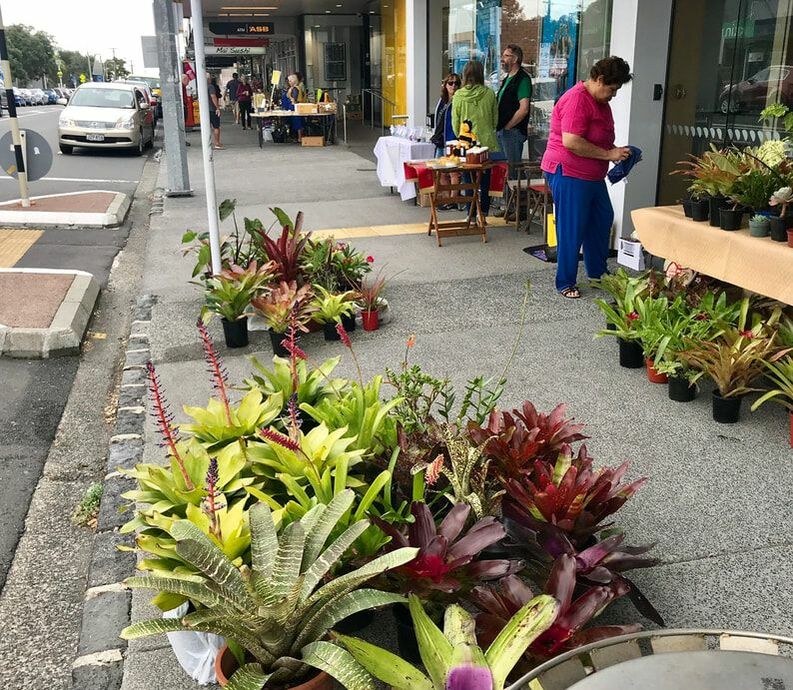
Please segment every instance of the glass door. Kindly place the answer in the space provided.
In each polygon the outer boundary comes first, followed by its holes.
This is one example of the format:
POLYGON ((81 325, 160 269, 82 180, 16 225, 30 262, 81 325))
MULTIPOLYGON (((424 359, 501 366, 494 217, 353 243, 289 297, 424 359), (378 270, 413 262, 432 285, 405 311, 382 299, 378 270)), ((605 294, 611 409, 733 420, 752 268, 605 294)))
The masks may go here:
POLYGON ((665 110, 657 200, 659 205, 674 204, 684 196, 688 182, 680 175, 668 175, 690 154, 700 155, 711 146, 756 146, 769 138, 779 138, 779 133, 757 121, 760 113, 768 105, 779 101, 793 107, 793 59, 790 32, 793 13, 793 0, 675 0, 665 101, 665 110))

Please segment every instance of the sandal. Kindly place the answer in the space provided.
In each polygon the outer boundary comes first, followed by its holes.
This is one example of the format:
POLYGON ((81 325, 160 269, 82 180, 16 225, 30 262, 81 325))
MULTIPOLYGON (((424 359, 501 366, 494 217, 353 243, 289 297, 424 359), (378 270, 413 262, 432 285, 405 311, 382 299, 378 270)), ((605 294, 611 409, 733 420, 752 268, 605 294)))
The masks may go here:
POLYGON ((580 299, 581 295, 579 288, 576 286, 569 286, 559 291, 562 296, 568 299, 580 299))

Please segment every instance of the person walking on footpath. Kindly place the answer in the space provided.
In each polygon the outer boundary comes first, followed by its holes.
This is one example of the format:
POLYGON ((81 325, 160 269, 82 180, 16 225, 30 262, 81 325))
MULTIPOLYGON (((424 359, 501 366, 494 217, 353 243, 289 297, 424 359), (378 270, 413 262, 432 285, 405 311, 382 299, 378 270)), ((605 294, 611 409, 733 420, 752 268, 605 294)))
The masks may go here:
MULTIPOLYGON (((510 164, 510 178, 516 178, 514 166, 522 160, 524 144, 527 138, 532 92, 532 81, 530 76, 523 68, 523 51, 517 44, 508 44, 502 52, 501 65, 506 75, 498 91, 498 114, 497 135, 501 149, 510 164)), ((509 208, 496 213, 498 214, 509 213, 509 208)))
POLYGON ((238 87, 236 94, 239 112, 243 130, 251 128, 251 117, 252 99, 253 91, 247 76, 243 76, 242 80, 238 87))
POLYGON ((614 213, 605 183, 609 162, 617 162, 627 159, 631 154, 630 147, 615 147, 614 121, 609 103, 621 86, 632 79, 628 62, 614 55, 598 61, 592 66, 588 79, 577 84, 562 95, 552 111, 549 139, 541 165, 551 190, 554 203, 558 246, 556 288, 564 298, 576 299, 581 295, 577 285, 578 257, 583 245, 585 268, 590 279, 597 279, 606 273, 610 236, 614 213))
MULTIPOLYGON (((484 85, 484 69, 482 63, 476 60, 471 60, 465 66, 463 71, 462 86, 454 95, 452 102, 452 130, 459 135, 463 121, 471 121, 472 129, 481 145, 490 148, 490 160, 503 160, 496 135, 496 127, 498 120, 498 107, 495 92, 484 85)), ((482 214, 487 217, 490 207, 489 191, 491 171, 487 169, 481 176, 480 199, 482 214)), ((470 173, 465 173, 463 178, 467 181, 471 180, 470 173)))
POLYGON ((228 100, 231 104, 233 113, 235 118, 235 124, 239 124, 240 117, 238 105, 237 94, 238 88, 240 84, 238 73, 234 72, 230 81, 226 85, 226 92, 228 100))
POLYGON ((220 118, 221 114, 220 97, 220 90, 211 75, 207 73, 207 83, 210 106, 210 122, 213 132, 213 149, 225 149, 221 142, 221 134, 220 129, 221 123, 220 118))

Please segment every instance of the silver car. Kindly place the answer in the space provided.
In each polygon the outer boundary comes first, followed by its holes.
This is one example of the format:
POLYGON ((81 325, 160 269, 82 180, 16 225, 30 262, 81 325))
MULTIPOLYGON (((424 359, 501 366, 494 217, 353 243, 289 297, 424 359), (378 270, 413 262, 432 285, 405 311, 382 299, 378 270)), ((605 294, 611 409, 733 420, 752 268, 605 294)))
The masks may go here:
POLYGON ((142 90, 132 85, 115 83, 93 82, 82 85, 75 90, 67 106, 60 115, 58 128, 59 146, 62 153, 71 154, 75 147, 102 148, 121 148, 132 149, 140 156, 146 147, 153 145, 155 133, 154 114, 149 100, 142 90))

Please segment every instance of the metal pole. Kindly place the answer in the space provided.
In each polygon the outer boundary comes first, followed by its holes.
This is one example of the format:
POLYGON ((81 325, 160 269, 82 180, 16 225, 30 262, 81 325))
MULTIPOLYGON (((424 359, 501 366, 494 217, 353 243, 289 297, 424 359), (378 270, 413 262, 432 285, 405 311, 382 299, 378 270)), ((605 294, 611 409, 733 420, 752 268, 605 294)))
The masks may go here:
POLYGON ((13 90, 13 81, 9 59, 4 24, 2 18, 2 12, 0 9, 0 64, 5 80, 8 110, 10 120, 20 194, 21 206, 27 208, 31 206, 29 196, 27 174, 23 152, 23 145, 16 110, 15 98, 13 90))
POLYGON ((202 0, 191 0, 191 9, 196 70, 196 80, 199 100, 200 130, 202 145, 204 178, 206 190, 206 198, 212 269, 214 274, 218 274, 222 271, 220 256, 219 223, 216 195, 210 119, 209 83, 207 77, 204 46, 203 17, 202 0))

